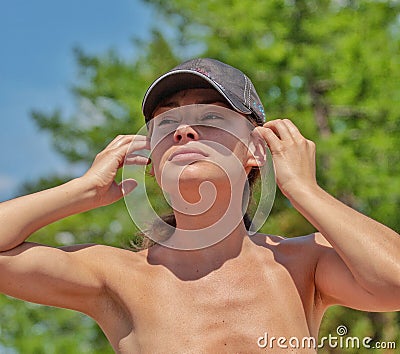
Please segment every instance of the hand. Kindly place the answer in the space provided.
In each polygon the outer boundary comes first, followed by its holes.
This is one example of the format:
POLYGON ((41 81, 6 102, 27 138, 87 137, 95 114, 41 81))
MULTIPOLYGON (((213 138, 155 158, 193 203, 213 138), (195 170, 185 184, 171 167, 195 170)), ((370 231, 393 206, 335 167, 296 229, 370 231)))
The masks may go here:
POLYGON ((277 119, 266 123, 261 127, 254 128, 254 134, 259 134, 267 144, 270 149, 275 169, 276 180, 279 187, 283 194, 290 199, 291 195, 300 188, 312 188, 317 186, 315 174, 315 143, 303 137, 296 126, 289 119, 277 119))
POLYGON ((137 185, 136 181, 132 179, 125 180, 118 184, 114 180, 119 169, 123 166, 124 162, 128 164, 134 164, 145 165, 150 163, 150 159, 139 155, 135 155, 135 151, 146 149, 150 149, 150 142, 146 136, 136 135, 119 135, 102 151, 96 157, 91 167, 81 179, 88 183, 90 189, 94 189, 96 194, 94 202, 96 204, 95 207, 107 205, 113 203, 132 191, 137 185))

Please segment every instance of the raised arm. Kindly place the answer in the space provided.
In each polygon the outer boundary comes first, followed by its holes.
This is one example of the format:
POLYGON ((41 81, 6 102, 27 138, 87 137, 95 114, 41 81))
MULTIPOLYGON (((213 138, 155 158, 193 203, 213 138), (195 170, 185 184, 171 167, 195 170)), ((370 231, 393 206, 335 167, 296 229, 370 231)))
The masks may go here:
POLYGON ((278 186, 296 209, 320 232, 315 237, 321 251, 316 267, 315 276, 316 287, 327 305, 338 304, 369 311, 389 311, 400 310, 400 236, 396 232, 347 206, 327 193, 317 185, 315 174, 315 144, 302 136, 295 125, 289 119, 271 121, 256 130, 270 147, 273 158, 278 186))
POLYGON ((104 287, 104 277, 98 262, 107 248, 99 246, 78 246, 61 249, 24 242, 33 232, 55 221, 68 216, 113 203, 122 197, 124 193, 129 193, 136 185, 135 180, 127 180, 117 184, 114 179, 118 170, 123 164, 126 156, 129 163, 147 164, 148 159, 134 155, 134 151, 148 148, 148 142, 145 136, 118 136, 95 159, 92 166, 85 175, 60 186, 5 202, 0 204, 0 292, 29 301, 45 304, 76 309, 82 311, 89 306, 88 295, 98 295, 104 287))

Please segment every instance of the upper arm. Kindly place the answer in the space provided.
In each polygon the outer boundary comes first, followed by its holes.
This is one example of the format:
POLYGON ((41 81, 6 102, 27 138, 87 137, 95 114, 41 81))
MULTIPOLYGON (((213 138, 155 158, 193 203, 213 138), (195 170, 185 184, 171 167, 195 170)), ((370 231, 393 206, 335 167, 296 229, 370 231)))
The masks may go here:
POLYGON ((348 267, 338 254, 325 238, 321 234, 317 233, 315 237, 320 249, 315 272, 315 284, 316 288, 319 293, 321 298, 325 305, 341 305, 364 311, 393 311, 392 305, 387 303, 381 299, 369 292, 358 283, 348 267))
POLYGON ((0 253, 0 292, 20 299, 41 304, 72 309, 90 314, 100 299, 105 285, 100 266, 99 257, 94 257, 94 248, 102 246, 76 246, 69 248, 60 249, 32 243, 24 243, 14 249, 0 253))

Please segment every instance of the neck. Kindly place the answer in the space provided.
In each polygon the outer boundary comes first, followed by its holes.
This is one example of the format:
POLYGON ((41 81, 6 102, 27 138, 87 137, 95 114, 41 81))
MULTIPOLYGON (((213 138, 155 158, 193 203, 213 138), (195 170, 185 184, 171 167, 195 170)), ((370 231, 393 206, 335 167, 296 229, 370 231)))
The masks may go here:
MULTIPOLYGON (((242 214, 242 193, 232 193, 230 189, 216 188, 211 184, 204 186, 204 184, 198 189, 192 189, 192 194, 187 198, 171 198, 176 221, 176 229, 170 238, 164 244, 175 249, 192 250, 209 247, 220 242, 229 236, 238 232, 241 228, 243 215, 242 214), (193 190, 199 191, 197 195, 194 195, 193 190)), ((243 226, 241 234, 247 233, 243 226)), ((243 188, 236 188, 240 191, 243 188)))
POLYGON ((190 188, 180 188, 180 194, 174 193, 171 197, 171 204, 174 210, 176 222, 176 227, 171 237, 148 250, 148 262, 154 264, 160 264, 165 266, 180 278, 188 280, 199 278, 221 267, 226 261, 236 259, 253 244, 249 238, 243 222, 242 207, 243 190, 245 181, 242 183, 237 183, 232 188, 226 183, 202 183, 198 185, 191 184, 190 188))
POLYGON ((205 248, 190 250, 173 249, 162 245, 156 245, 148 250, 148 262, 152 264, 156 264, 164 266, 182 280, 193 280, 201 278, 214 271, 220 268, 228 261, 238 260, 241 255, 245 256, 250 250, 252 243, 248 235, 243 223, 240 223, 237 228, 221 241, 209 247, 205 248))

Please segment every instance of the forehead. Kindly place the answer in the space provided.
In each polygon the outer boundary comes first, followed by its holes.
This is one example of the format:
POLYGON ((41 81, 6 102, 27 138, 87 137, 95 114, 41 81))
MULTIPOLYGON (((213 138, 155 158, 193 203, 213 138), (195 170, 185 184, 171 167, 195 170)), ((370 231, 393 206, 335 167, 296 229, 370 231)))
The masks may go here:
POLYGON ((161 101, 156 108, 153 114, 153 117, 166 111, 170 109, 188 105, 197 104, 216 104, 224 106, 230 108, 230 105, 228 103, 220 93, 214 89, 210 88, 199 88, 195 89, 188 89, 177 92, 166 98, 161 101))

